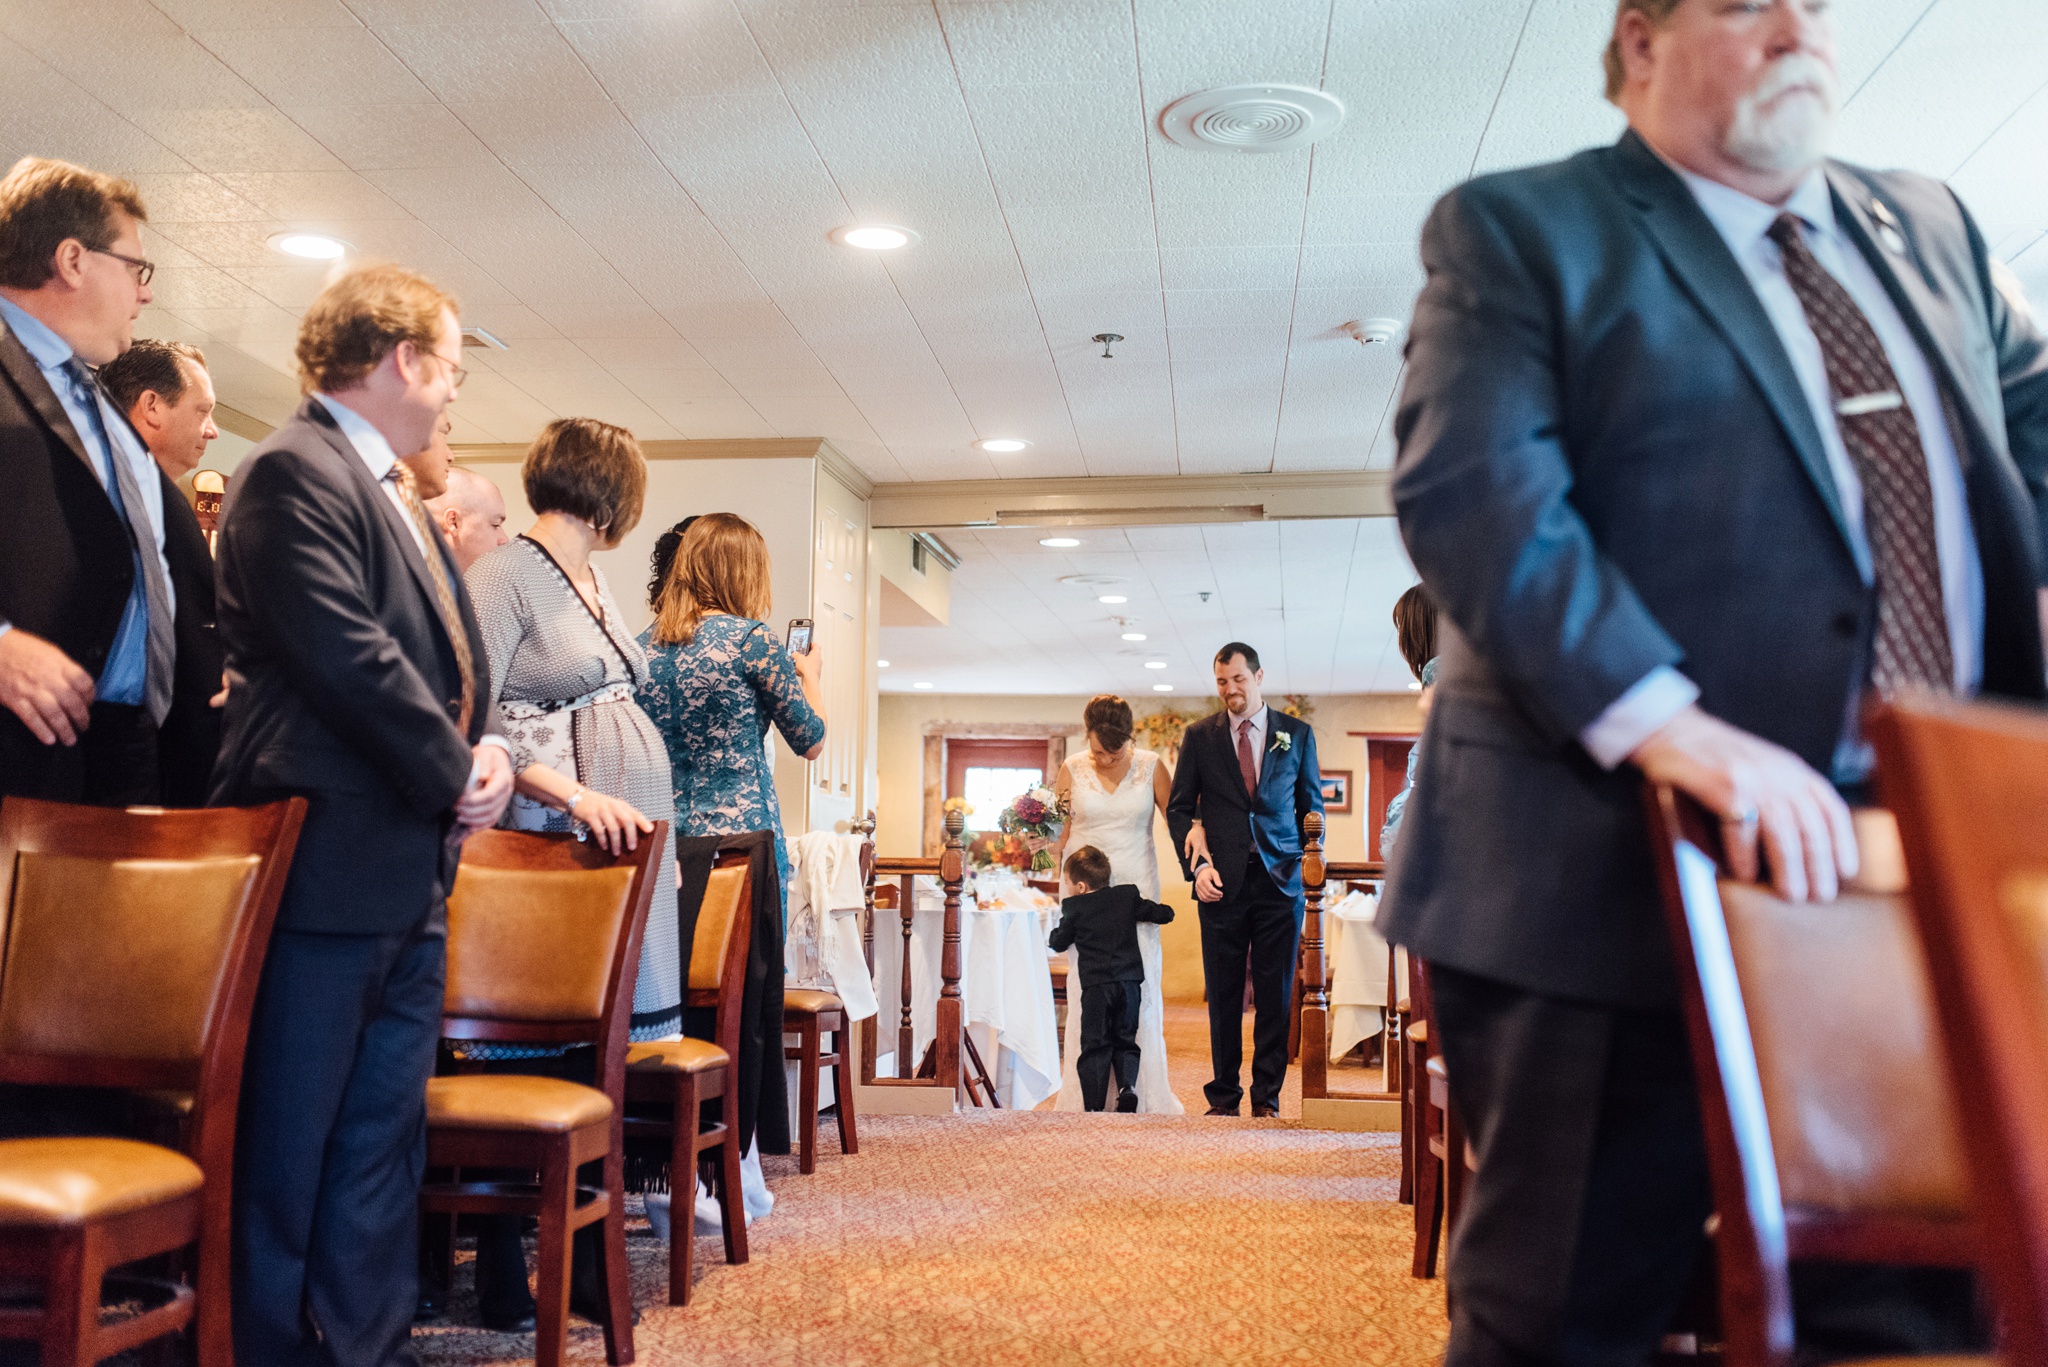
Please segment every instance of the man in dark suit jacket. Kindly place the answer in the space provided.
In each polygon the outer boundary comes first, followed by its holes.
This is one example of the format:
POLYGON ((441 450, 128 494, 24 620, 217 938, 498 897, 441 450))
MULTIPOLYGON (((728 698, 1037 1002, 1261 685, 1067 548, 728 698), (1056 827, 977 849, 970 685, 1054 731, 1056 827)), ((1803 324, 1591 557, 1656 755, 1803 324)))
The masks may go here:
POLYGON ((238 467, 219 526, 219 611, 231 682, 213 800, 237 805, 300 795, 310 803, 264 970, 249 1046, 235 1175, 234 1308, 237 1359, 253 1363, 414 1364, 408 1333, 416 1302, 416 1198, 425 1158, 425 1088, 436 1058, 445 968, 445 903, 465 833, 494 823, 510 797, 510 761, 493 724, 484 646, 464 589, 394 453, 421 449, 463 377, 455 302, 422 278, 392 265, 353 270, 328 286, 303 317, 296 349, 309 398, 238 467))
POLYGON ((140 256, 144 209, 134 185, 60 162, 25 157, 0 182, 0 481, 7 498, 8 531, 0 539, 0 793, 115 805, 157 801, 156 731, 171 703, 174 659, 172 600, 155 470, 99 389, 90 368, 108 363, 128 345, 154 267, 140 256))
POLYGON ((101 384, 156 463, 165 512, 165 553, 175 597, 176 669, 172 705, 157 733, 163 804, 174 807, 197 807, 207 802, 222 727, 224 653, 215 621, 214 564, 209 546, 189 498, 177 484, 197 468, 219 432, 213 421, 215 396, 202 351, 189 343, 140 339, 98 372, 101 384))
POLYGON ((1480 1162, 1450 1260, 1453 1364, 1645 1361, 1667 1325, 1695 1258, 1708 1199, 1697 1105, 1640 803, 1643 779, 1675 784, 1718 814, 1739 877, 1764 869, 1786 896, 1828 898, 1857 864, 1847 805, 1872 763, 1858 724, 1862 700, 1896 686, 1938 687, 2038 700, 2044 693, 2039 597, 2048 470, 2048 346, 1994 286, 1984 240, 1939 182, 1825 162, 1821 150, 1834 105, 1833 40, 1818 6, 1622 0, 1608 60, 1609 91, 1632 125, 1616 146, 1467 183, 1436 206, 1422 237, 1428 281, 1414 314, 1393 495, 1409 552, 1444 613, 1436 698, 1380 921, 1385 935, 1430 960, 1441 1047, 1480 1162))
POLYGON ((1300 869, 1302 816, 1323 809, 1313 731, 1307 724, 1265 706, 1262 669, 1255 649, 1234 641, 1218 651, 1213 668, 1224 710, 1187 726, 1167 808, 1169 827, 1184 873, 1194 884, 1198 902, 1214 1077, 1204 1088, 1211 1115, 1238 1115, 1241 1102, 1242 1017, 1248 959, 1255 1006, 1251 1099, 1254 1117, 1276 1117, 1286 1068, 1293 976, 1304 908, 1300 869))

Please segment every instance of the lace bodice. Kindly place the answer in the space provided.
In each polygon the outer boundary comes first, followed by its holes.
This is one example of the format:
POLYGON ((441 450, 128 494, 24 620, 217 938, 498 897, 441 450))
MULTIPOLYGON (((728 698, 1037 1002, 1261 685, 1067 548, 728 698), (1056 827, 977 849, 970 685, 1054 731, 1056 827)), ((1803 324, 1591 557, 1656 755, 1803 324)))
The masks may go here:
POLYGON ((1113 791, 1106 787, 1086 751, 1066 760, 1070 810, 1065 849, 1067 855, 1084 845, 1094 845, 1110 859, 1113 884, 1135 884, 1147 899, 1159 897, 1159 876, 1154 840, 1154 775, 1160 756, 1147 750, 1135 750, 1128 772, 1113 791))

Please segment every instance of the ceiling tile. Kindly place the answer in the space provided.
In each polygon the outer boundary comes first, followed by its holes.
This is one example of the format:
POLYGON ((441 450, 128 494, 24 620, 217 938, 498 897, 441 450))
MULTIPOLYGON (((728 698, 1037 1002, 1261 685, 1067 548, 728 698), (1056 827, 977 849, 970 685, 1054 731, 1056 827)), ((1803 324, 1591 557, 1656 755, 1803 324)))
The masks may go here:
POLYGON ((132 120, 201 172, 246 172, 343 171, 343 163, 302 128, 273 108, 137 110, 132 120))
POLYGON ((281 107, 336 105, 409 105, 432 102, 432 94, 375 35, 366 29, 312 28, 304 29, 228 29, 203 31, 198 38, 268 100, 281 107))
POLYGON ((516 93, 536 103, 554 104, 599 100, 605 95, 564 37, 534 9, 532 23, 379 24, 375 32, 437 97, 450 104, 499 100, 516 93))
POLYGON ((291 105, 285 111, 314 138, 351 166, 360 171, 460 168, 497 165, 494 155, 449 109, 439 104, 395 105, 387 104, 291 105))

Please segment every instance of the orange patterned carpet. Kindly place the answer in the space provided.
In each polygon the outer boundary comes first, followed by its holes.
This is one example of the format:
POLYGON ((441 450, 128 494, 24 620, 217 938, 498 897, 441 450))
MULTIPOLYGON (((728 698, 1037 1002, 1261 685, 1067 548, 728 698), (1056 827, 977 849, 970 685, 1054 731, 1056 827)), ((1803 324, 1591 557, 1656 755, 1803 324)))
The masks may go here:
MULTIPOLYGON (((1206 1023, 1200 1007, 1169 1007, 1169 1058, 1175 1090, 1196 1114, 1183 1118, 971 1111, 953 1118, 863 1117, 860 1154, 842 1158, 828 1139, 816 1175, 799 1176, 793 1158, 765 1160, 778 1207, 751 1231, 752 1261, 728 1268, 716 1238, 699 1240, 697 1289, 687 1309, 665 1304, 666 1250, 638 1219, 630 1227, 639 1363, 892 1367, 896 1364, 1238 1364, 1305 1363, 1419 1367, 1439 1360, 1445 1333, 1441 1283, 1410 1278, 1411 1210, 1395 1203, 1398 1151, 1394 1136, 1308 1131, 1291 1122, 1200 1118, 1200 1085, 1207 1075, 1206 1023)), ((414 1339, 429 1365, 530 1360, 531 1340, 443 1323, 419 1328, 414 1339)), ((570 1360, 602 1363, 601 1332, 572 1319, 570 1360)), ((472 1315, 466 1270, 458 1273, 454 1319, 472 1315)), ((1298 1086, 1291 1081, 1282 1116, 1298 1114, 1298 1086)))

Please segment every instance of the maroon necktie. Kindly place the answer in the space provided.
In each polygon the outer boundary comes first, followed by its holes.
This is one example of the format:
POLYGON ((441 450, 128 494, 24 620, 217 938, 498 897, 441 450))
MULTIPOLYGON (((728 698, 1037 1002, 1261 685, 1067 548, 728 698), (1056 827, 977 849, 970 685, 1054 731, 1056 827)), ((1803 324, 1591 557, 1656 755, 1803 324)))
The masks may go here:
POLYGON ((1800 235, 1798 217, 1788 213, 1777 217, 1768 234, 1781 248, 1785 273, 1819 342, 1838 417, 1838 430, 1863 485, 1864 519, 1875 568, 1878 614, 1871 679, 1880 696, 1914 685, 1949 692, 1954 686, 1952 643, 1945 614, 1927 462, 1917 423, 1876 333, 1844 287, 1820 265, 1800 235))
POLYGON ((1237 758, 1248 798, 1255 796, 1257 785, 1257 769, 1249 738, 1252 721, 1247 718, 1240 722, 1237 747, 1237 758))

